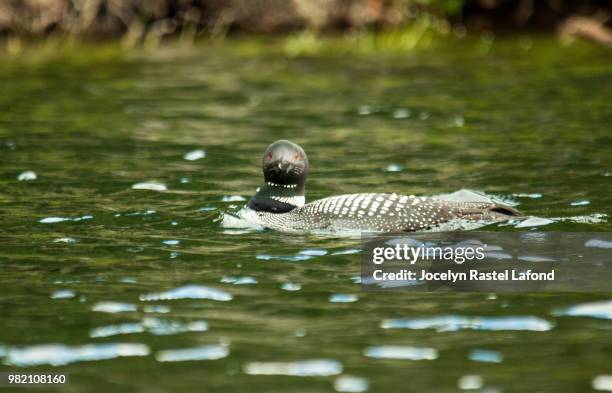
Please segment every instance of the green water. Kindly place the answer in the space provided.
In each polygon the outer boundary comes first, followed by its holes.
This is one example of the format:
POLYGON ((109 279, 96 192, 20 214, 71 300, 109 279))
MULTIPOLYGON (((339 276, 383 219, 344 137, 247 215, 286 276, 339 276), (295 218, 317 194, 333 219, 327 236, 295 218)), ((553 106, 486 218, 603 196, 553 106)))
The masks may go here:
MULTIPOLYGON (((173 47, 142 55, 110 54, 94 48, 46 58, 5 58, 0 65, 0 370, 70 372, 71 384, 58 390, 68 392, 294 392, 332 392, 337 376, 254 375, 254 362, 290 362, 327 358, 314 370, 326 374, 352 375, 367 380, 370 391, 458 392, 463 375, 480 375, 486 392, 588 392, 597 375, 612 374, 612 321, 607 318, 554 316, 558 308, 611 299, 609 294, 363 293, 356 281, 360 268, 359 240, 228 229, 219 224, 220 212, 237 210, 260 183, 260 155, 269 143, 285 137, 303 145, 309 156, 311 167, 307 200, 336 194, 374 191, 432 195, 464 189, 478 190, 514 201, 525 214, 546 218, 573 217, 538 228, 544 231, 610 231, 612 192, 612 53, 592 46, 559 47, 555 42, 535 41, 531 46, 500 42, 485 51, 480 43, 420 51, 371 53, 322 51, 305 56, 287 57, 278 45, 255 47, 232 43, 179 50, 173 47), (381 329, 383 319, 404 317, 425 318, 443 315, 475 317, 536 317, 551 324, 550 330, 435 330, 381 329), (145 301, 140 297, 188 285, 199 285, 231 293, 232 300, 192 299, 145 301), (398 360, 364 356, 369 346, 398 345, 433 348, 438 352, 431 360, 398 360), (220 359, 164 362, 164 351, 197 347, 214 344, 220 359), (495 350, 498 363, 468 360, 473 349, 495 350), (104 343, 134 343, 121 353, 101 360, 104 343), (153 180, 166 185, 167 191, 135 190, 133 184, 153 180), (317 254, 305 260, 260 259, 262 255, 294 255, 317 254), (207 156, 195 161, 184 160, 184 153, 203 148, 207 156), (356 294, 356 302, 329 302, 333 294, 356 294), (17 181, 17 175, 28 170, 36 172, 37 180, 17 181), (40 362, 27 367, 27 351, 40 362), (43 223, 50 217, 69 218, 61 222, 43 223), (281 289, 285 283, 300 284, 291 291, 281 289), (247 277, 240 286, 227 277, 247 277), (88 344, 90 360, 84 359, 83 346, 88 344)), ((519 230, 493 225, 490 230, 519 230)), ((284 367, 269 365, 277 374, 284 367)))

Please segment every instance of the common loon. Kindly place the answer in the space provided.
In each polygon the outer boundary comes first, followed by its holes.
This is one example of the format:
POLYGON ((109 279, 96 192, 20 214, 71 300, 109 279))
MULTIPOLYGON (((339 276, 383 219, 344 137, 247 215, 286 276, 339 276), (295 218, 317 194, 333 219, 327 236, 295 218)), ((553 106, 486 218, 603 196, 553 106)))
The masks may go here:
POLYGON ((328 197, 305 204, 305 185, 309 167, 307 155, 301 146, 287 140, 280 140, 271 144, 266 150, 263 156, 263 171, 265 183, 259 188, 245 207, 238 212, 238 217, 251 223, 264 227, 285 232, 342 232, 346 231, 369 232, 405 232, 434 230, 442 225, 454 222, 480 222, 484 225, 493 222, 503 221, 522 214, 511 207, 492 202, 454 202, 434 198, 403 195, 392 193, 370 193, 350 194, 328 197))

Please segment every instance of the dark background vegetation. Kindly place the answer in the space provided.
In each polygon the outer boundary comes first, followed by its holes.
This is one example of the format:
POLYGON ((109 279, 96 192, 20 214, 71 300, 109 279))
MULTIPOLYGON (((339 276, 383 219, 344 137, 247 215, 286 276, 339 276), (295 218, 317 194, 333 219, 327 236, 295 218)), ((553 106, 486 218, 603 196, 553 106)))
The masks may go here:
POLYGON ((0 5, 0 35, 11 35, 39 37, 54 34, 98 38, 119 37, 128 34, 141 39, 148 34, 171 35, 187 30, 196 35, 223 35, 236 32, 261 33, 274 33, 308 29, 319 32, 333 32, 357 29, 407 25, 423 17, 433 17, 467 32, 499 32, 527 29, 554 32, 562 29, 585 36, 605 37, 610 22, 611 2, 604 0, 418 0, 1 0, 0 5))

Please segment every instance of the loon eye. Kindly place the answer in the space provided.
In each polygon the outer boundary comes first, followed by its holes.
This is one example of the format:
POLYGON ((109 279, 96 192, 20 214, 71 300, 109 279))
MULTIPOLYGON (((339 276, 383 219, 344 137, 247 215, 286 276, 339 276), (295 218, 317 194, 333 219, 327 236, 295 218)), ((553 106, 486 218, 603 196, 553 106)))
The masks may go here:
POLYGON ((273 156, 272 153, 268 153, 267 157, 266 155, 266 160, 269 161, 271 160, 273 156))
POLYGON ((295 160, 299 160, 301 158, 301 154, 299 152, 295 152, 297 153, 294 153, 293 159, 295 160))

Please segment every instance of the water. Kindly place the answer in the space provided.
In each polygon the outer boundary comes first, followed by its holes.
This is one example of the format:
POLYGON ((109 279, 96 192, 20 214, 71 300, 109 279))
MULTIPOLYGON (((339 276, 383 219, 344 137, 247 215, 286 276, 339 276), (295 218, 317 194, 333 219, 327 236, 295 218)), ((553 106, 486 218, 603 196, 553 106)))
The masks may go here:
POLYGON ((431 195, 472 189, 505 199, 533 217, 526 227, 492 225, 490 231, 610 231, 611 182, 612 64, 609 51, 589 46, 562 48, 551 42, 537 40, 529 47, 500 42, 485 53, 479 44, 405 53, 322 53, 293 58, 285 56, 280 46, 239 43, 182 50, 170 47, 149 55, 124 55, 88 47, 61 56, 13 58, 0 62, 0 316, 0 370, 52 370, 72 373, 67 391, 91 392, 174 391, 357 391, 388 392, 409 384, 414 391, 433 392, 480 388, 503 392, 548 391, 581 391, 610 387, 612 325, 609 294, 363 293, 359 287, 360 243, 354 239, 224 228, 219 223, 220 212, 237 211, 261 181, 260 154, 275 139, 288 138, 303 145, 311 161, 308 200, 341 193, 373 191, 431 195))

